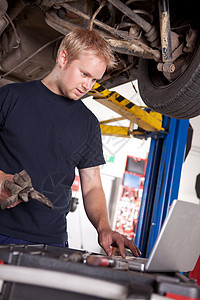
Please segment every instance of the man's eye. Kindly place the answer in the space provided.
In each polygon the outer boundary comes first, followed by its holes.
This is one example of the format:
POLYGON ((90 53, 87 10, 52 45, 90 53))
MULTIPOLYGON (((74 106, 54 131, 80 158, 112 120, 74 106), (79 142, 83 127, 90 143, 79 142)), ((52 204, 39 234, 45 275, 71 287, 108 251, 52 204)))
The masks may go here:
POLYGON ((87 74, 83 72, 82 71, 82 75, 83 77, 87 77, 87 74))

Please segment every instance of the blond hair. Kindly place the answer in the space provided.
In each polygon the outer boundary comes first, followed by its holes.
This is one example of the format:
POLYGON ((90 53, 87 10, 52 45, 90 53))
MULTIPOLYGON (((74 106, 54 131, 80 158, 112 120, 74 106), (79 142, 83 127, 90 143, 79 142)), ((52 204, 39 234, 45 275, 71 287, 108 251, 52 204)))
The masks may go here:
POLYGON ((107 41, 98 33, 96 31, 83 28, 84 29, 76 29, 68 33, 63 39, 61 43, 57 53, 57 57, 58 57, 61 50, 67 50, 68 58, 68 63, 76 59, 78 59, 81 54, 87 53, 91 53, 105 60, 105 61, 107 65, 107 69, 111 69, 115 67, 116 66, 116 62, 114 54, 107 41))

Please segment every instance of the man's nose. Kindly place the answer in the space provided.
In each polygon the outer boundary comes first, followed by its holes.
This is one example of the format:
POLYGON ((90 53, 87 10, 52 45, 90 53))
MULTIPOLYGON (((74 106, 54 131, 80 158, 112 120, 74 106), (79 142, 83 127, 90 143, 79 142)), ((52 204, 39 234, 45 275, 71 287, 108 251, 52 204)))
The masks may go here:
POLYGON ((92 79, 88 77, 84 80, 83 85, 83 86, 86 90, 90 90, 92 88, 93 84, 94 84, 92 79))

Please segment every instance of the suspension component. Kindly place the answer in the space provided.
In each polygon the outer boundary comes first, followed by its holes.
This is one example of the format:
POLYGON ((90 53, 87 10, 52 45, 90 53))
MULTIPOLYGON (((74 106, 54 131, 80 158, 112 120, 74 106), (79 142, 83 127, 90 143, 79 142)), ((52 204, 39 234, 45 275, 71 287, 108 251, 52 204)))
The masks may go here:
POLYGON ((164 0, 160 0, 159 3, 160 21, 161 40, 162 52, 162 58, 163 62, 168 62, 168 63, 172 61, 172 54, 171 35, 170 23, 169 8, 168 1, 164 0))
POLYGON ((16 17, 22 10, 25 6, 26 5, 20 2, 17 2, 14 6, 9 12, 9 17, 7 14, 6 16, 7 5, 7 1, 3 0, 1 0, 0 5, 0 35, 3 32, 13 19, 17 18, 16 17))
POLYGON ((108 0, 108 2, 109 2, 118 9, 125 15, 130 19, 140 26, 145 32, 145 35, 150 43, 152 47, 157 47, 159 44, 159 40, 158 33, 155 28, 154 26, 153 26, 142 18, 132 10, 125 4, 119 0, 108 0))
POLYGON ((158 64, 158 70, 162 68, 163 74, 164 73, 168 74, 169 73, 173 73, 175 70, 175 66, 172 61, 172 46, 171 35, 170 20, 169 7, 168 0, 160 0, 159 2, 160 22, 161 41, 162 53, 162 60, 163 62, 162 67, 158 64))
MULTIPOLYGON (((129 7, 132 11, 145 19, 145 20, 150 22, 151 23, 152 23, 154 18, 153 19, 152 8, 150 12, 149 10, 148 12, 146 8, 141 9, 137 7, 141 5, 140 1, 149 3, 148 2, 147 0, 129 0, 125 2, 125 5, 129 7)), ((139 38, 141 36, 141 32, 142 30, 140 26, 131 20, 125 15, 123 15, 120 23, 117 27, 119 29, 125 29, 129 30, 130 34, 139 38)))
MULTIPOLYGON (((108 42, 110 42, 111 46, 116 47, 119 52, 139 56, 145 55, 145 57, 152 58, 156 60, 160 60, 160 51, 149 47, 145 44, 140 41, 129 36, 127 32, 122 30, 118 30, 96 19, 92 19, 92 24, 94 24, 113 35, 122 38, 121 42, 114 41, 111 37, 111 39, 106 35, 108 42), (126 41, 124 44, 124 51, 123 48, 123 42, 126 41)), ((65 34, 65 32, 77 27, 77 25, 67 22, 67 20, 64 20, 59 17, 55 9, 50 9, 45 13, 46 19, 47 24, 48 24, 54 28, 65 34)), ((60 7, 64 8, 67 11, 72 13, 87 21, 91 24, 91 20, 89 16, 85 13, 73 7, 66 3, 60 3, 60 7)))

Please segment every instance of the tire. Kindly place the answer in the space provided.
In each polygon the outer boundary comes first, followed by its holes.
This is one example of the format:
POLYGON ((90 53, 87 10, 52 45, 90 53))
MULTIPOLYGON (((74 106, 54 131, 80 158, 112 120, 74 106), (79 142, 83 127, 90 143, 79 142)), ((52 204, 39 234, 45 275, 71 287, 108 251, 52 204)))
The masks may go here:
POLYGON ((139 63, 138 74, 138 82, 140 94, 144 102, 149 108, 162 114, 171 117, 178 119, 187 119, 195 117, 200 115, 200 46, 198 46, 191 60, 184 73, 173 82, 169 83, 162 73, 157 70, 157 63, 151 60, 140 59, 139 63))

